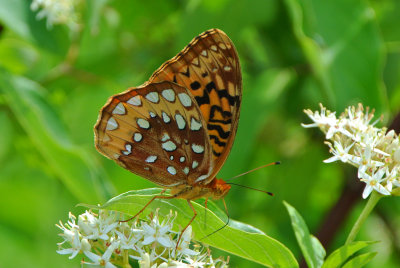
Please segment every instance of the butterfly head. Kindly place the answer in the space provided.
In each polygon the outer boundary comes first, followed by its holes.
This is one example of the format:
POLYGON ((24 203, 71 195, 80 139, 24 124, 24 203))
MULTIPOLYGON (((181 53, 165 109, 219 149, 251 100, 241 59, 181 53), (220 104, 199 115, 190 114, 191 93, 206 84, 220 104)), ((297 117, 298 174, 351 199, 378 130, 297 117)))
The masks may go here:
POLYGON ((210 187, 212 190, 212 195, 214 199, 220 199, 224 198, 231 188, 231 186, 224 181, 225 180, 215 178, 212 182, 210 186, 210 187))

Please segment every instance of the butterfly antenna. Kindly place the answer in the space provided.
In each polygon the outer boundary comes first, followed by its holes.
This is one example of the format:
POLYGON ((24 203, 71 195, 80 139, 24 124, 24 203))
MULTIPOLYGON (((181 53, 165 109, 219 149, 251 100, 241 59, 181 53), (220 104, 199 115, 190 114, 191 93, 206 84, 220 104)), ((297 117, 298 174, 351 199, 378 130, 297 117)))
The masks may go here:
POLYGON ((221 227, 209 234, 200 239, 201 240, 205 239, 216 233, 224 228, 228 225, 230 221, 230 217, 227 209, 226 203, 224 199, 222 199, 223 201, 224 206, 227 217, 227 222, 221 227))
POLYGON ((275 195, 271 192, 266 191, 262 190, 247 186, 239 184, 228 182, 226 183, 232 185, 233 185, 249 189, 257 191, 268 194, 268 195, 273 196, 275 195))
MULTIPOLYGON (((225 181, 227 181, 243 176, 247 174, 255 171, 259 169, 264 168, 268 166, 277 165, 281 164, 281 162, 279 161, 275 161, 277 162, 270 163, 253 169, 248 171, 235 176, 227 180, 225 181)), ((242 185, 237 185, 240 186, 242 185)), ((251 187, 246 187, 249 188, 251 187)), ((255 190, 257 190, 256 188, 255 190)))

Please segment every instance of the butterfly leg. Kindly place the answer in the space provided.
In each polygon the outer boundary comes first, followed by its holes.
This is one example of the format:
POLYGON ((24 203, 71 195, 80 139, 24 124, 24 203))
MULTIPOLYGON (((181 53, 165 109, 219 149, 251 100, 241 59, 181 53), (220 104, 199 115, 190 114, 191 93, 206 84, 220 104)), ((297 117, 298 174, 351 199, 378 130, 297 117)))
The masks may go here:
POLYGON ((188 204, 192 210, 194 214, 190 221, 189 222, 186 226, 181 232, 177 241, 176 248, 177 251, 178 247, 178 246, 182 236, 185 231, 193 221, 196 218, 197 214, 196 210, 194 209, 193 205, 192 205, 190 200, 187 200, 188 204))
POLYGON ((163 198, 165 199, 172 198, 174 197, 165 196, 161 195, 162 194, 168 189, 163 189, 160 193, 160 195, 158 195, 153 197, 140 211, 130 218, 126 220, 118 221, 121 222, 128 222, 135 218, 143 212, 156 198, 163 198))

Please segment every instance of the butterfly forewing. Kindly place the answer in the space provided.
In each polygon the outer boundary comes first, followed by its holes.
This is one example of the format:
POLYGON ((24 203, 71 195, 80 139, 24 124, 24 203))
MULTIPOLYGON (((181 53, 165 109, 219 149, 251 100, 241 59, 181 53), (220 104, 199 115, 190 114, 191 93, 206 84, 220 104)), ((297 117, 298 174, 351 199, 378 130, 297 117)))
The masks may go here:
POLYGON ((192 184, 208 178, 212 169, 211 156, 211 149, 201 112, 190 92, 177 84, 165 81, 164 82, 148 84, 142 87, 130 89, 120 94, 111 97, 109 101, 101 110, 99 119, 95 127, 96 147, 101 153, 112 159, 125 168, 158 184, 169 187, 185 184, 192 184))
POLYGON ((241 99, 242 85, 241 71, 237 53, 232 42, 225 33, 217 29, 213 29, 203 33, 192 40, 190 44, 175 57, 163 64, 152 76, 149 80, 149 83, 162 81, 172 81, 188 89, 194 97, 201 111, 206 126, 209 143, 211 144, 213 168, 210 178, 211 181, 225 161, 231 149, 238 125, 239 111, 241 99))

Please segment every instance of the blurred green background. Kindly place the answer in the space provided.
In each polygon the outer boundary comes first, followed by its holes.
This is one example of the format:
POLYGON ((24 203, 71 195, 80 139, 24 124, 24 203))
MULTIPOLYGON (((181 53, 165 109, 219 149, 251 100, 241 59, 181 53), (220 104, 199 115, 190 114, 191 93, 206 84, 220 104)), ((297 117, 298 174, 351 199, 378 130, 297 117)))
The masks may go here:
MULTIPOLYGON (((226 32, 237 48, 242 66, 244 91, 239 129, 232 151, 219 176, 226 179, 266 163, 281 160, 283 165, 266 168, 237 179, 237 183, 274 192, 275 198, 234 186, 225 199, 232 218, 255 226, 288 246, 301 261, 301 256, 282 200, 289 202, 303 215, 312 233, 316 233, 329 210, 341 197, 347 174, 356 170, 339 163, 323 164, 329 153, 318 130, 301 128, 300 123, 310 122, 303 112, 304 108, 318 109, 319 102, 340 114, 346 106, 359 103, 376 108, 378 116, 384 114, 383 125, 389 124, 400 109, 400 2, 395 0, 371 1, 321 0, 217 1, 212 0, 168 1, 119 1, 95 0, 81 1, 75 11, 78 30, 62 23, 49 28, 45 19, 38 20, 29 0, 0 0, 0 205, 0 267, 79 267, 79 256, 72 261, 66 256, 58 255, 56 243, 61 241, 55 223, 67 220, 69 210, 78 215, 83 210, 74 206, 78 203, 100 204, 111 197, 129 190, 153 187, 151 183, 121 168, 98 153, 94 147, 93 127, 99 111, 109 96, 143 83, 165 61, 177 54, 193 37, 210 28, 219 28, 226 32)), ((379 253, 367 267, 400 267, 400 238, 397 234, 400 226, 400 201, 396 198, 385 198, 377 208, 379 212, 371 215, 357 240, 380 240, 371 248, 379 253)), ((344 243, 345 237, 366 201, 360 200, 327 249, 328 253, 344 243)), ((258 267, 250 262, 231 255, 231 267, 258 267)), ((215 257, 228 255, 221 251, 213 251, 215 257)))

